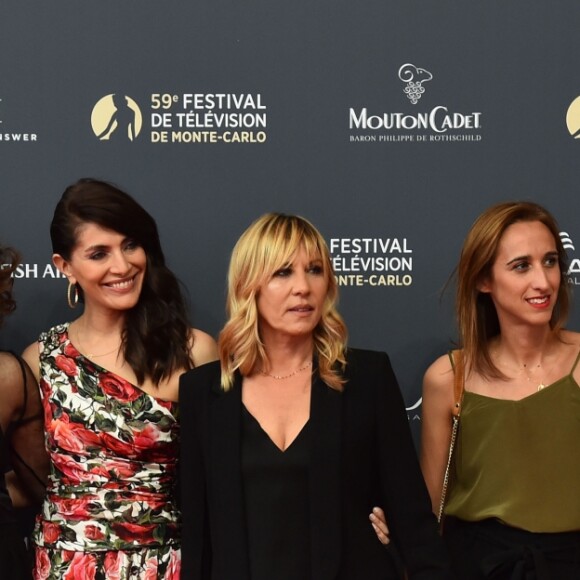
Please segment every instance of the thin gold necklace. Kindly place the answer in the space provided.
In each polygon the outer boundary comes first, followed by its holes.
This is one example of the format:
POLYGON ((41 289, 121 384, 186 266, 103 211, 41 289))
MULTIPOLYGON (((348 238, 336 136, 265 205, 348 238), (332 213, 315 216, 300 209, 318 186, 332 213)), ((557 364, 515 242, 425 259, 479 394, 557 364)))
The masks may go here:
MULTIPOLYGON (((526 363, 522 363, 520 368, 518 366, 517 372, 521 373, 523 371, 525 374, 527 382, 530 383, 532 382, 532 376, 536 371, 538 369, 543 368, 541 362, 536 363, 538 364, 529 365, 526 363)), ((542 390, 548 386, 543 381, 543 377, 542 377, 536 387, 536 391, 538 392, 542 390)), ((555 361, 551 366, 544 374, 544 376, 548 375, 554 368, 557 362, 559 357, 556 357, 555 361)), ((515 369, 507 367, 512 371, 515 369)), ((497 356, 497 351, 495 352, 496 356, 497 356)), ((501 362, 501 359, 497 359, 501 362)))
POLYGON ((309 361, 303 366, 286 375, 275 375, 267 372, 262 369, 259 369, 258 372, 264 376, 268 376, 277 380, 282 380, 287 379, 303 371, 308 368, 312 365, 312 361, 309 361))
POLYGON ((82 353, 87 353, 83 355, 90 359, 98 357, 101 357, 109 355, 115 352, 118 352, 121 347, 121 343, 113 349, 107 352, 98 354, 94 353, 87 352, 82 343, 80 336, 80 331, 76 328, 76 338, 79 349, 82 353))
MULTIPOLYGON (((540 363, 533 365, 531 370, 528 369, 528 365, 524 363, 522 366, 526 374, 527 382, 532 382, 531 380, 531 376, 536 370, 537 369, 542 368, 542 364, 540 363)), ((547 386, 543 382, 543 378, 542 378, 537 386, 537 392, 541 391, 542 390, 547 386)))

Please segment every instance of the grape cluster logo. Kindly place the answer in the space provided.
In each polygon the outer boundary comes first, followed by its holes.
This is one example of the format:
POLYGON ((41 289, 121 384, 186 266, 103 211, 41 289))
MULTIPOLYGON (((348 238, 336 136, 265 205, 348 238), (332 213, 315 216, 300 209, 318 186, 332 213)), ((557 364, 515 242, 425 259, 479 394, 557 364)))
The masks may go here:
POLYGON ((398 74, 400 80, 405 83, 404 92, 413 105, 417 104, 425 90, 423 83, 431 81, 433 77, 431 73, 425 69, 417 67, 409 62, 400 67, 398 74))
POLYGON ((142 116, 140 108, 137 104, 131 97, 117 93, 113 93, 101 98, 93 108, 91 116, 91 125, 94 133, 97 138, 102 141, 134 141, 141 131, 142 125, 142 116))
POLYGON ((574 139, 580 139, 580 96, 578 96, 570 105, 567 111, 566 120, 567 127, 570 134, 574 139))

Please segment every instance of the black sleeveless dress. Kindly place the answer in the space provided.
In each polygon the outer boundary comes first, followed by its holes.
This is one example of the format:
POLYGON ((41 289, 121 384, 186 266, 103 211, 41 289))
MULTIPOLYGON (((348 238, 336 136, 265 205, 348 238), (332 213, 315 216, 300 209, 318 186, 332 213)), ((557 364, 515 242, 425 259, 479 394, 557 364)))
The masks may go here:
POLYGON ((0 426, 0 579, 5 580, 30 580, 32 576, 32 566, 33 552, 27 550, 24 539, 29 533, 25 516, 29 517, 37 509, 31 506, 30 513, 23 509, 16 514, 6 487, 5 474, 12 469, 11 458, 16 457, 27 469, 27 475, 42 489, 44 485, 21 456, 12 450, 11 444, 18 440, 18 446, 32 449, 38 446, 43 447, 42 432, 38 432, 38 436, 31 439, 26 435, 27 427, 32 424, 29 419, 25 419, 25 415, 28 411, 33 419, 43 420, 37 384, 27 380, 23 361, 13 353, 6 351, 0 351, 0 364, 5 365, 3 375, 7 377, 6 382, 0 385, 0 403, 9 406, 18 404, 21 409, 20 416, 6 428, 9 430, 5 434, 0 426))
POLYGON ((5 580, 22 580, 32 578, 29 557, 25 549, 24 539, 20 531, 20 523, 14 512, 11 500, 5 484, 5 473, 10 470, 9 465, 7 444, 4 434, 0 427, 0 579, 5 580))

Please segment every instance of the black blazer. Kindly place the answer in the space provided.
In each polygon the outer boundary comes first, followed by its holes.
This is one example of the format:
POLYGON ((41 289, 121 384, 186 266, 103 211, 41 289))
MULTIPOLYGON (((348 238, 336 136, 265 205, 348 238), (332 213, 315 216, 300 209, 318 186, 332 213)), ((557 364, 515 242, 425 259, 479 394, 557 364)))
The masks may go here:
MULTIPOLYGON (((382 580, 397 578, 390 553, 378 540, 368 519, 372 506, 379 505, 385 509, 392 540, 400 550, 411 579, 437 580, 449 577, 446 558, 417 459, 402 398, 387 354, 353 349, 347 352, 346 383, 343 393, 330 388, 313 372, 310 415, 311 475, 310 491, 312 580, 382 580)), ((250 580, 240 460, 241 404, 241 376, 236 376, 234 387, 225 394, 220 387, 220 366, 216 361, 182 375, 180 388, 181 444, 181 502, 183 523, 182 546, 182 579, 250 580), (208 575, 207 555, 211 553, 211 571, 208 575)))

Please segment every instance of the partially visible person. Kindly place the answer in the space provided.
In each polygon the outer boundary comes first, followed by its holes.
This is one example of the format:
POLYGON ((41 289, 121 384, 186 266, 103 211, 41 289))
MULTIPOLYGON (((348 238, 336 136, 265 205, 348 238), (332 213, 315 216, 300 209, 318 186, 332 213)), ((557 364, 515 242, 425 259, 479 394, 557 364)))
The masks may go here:
POLYGON ((182 417, 181 496, 183 515, 183 576, 189 580, 314 580, 393 579, 402 577, 390 550, 378 541, 367 517, 373 506, 385 507, 392 541, 400 549, 408 579, 434 580, 448 578, 448 566, 412 441, 405 408, 389 359, 385 353, 346 348, 346 327, 336 308, 338 291, 325 241, 313 225, 301 217, 267 213, 251 225, 236 243, 230 262, 227 305, 228 320, 219 337, 220 361, 185 373, 181 378, 180 399, 182 417))
POLYGON ((129 579, 152 578, 177 580, 180 569, 180 526, 175 494, 179 433, 177 398, 179 374, 217 358, 216 344, 209 335, 190 327, 180 285, 166 265, 155 221, 132 197, 109 183, 85 178, 67 188, 55 210, 51 226, 54 265, 68 278, 67 300, 72 309, 80 302, 85 303, 79 318, 51 329, 25 351, 26 359, 38 375, 43 397, 48 448, 52 464, 48 494, 33 535, 37 547, 35 573, 36 579, 85 578, 129 579))
POLYGON ((580 369, 580 334, 564 329, 570 305, 570 292, 566 277, 566 256, 555 219, 546 209, 532 202, 510 202, 492 206, 476 219, 465 240, 457 269, 457 291, 456 310, 463 363, 456 352, 438 358, 429 368, 424 376, 421 463, 435 512, 439 509, 450 442, 454 374, 463 366, 465 378, 459 428, 444 511, 444 537, 460 580, 507 579, 576 580, 580 578, 580 369))
MULTIPOLYGON (((23 580, 32 578, 31 559, 26 550, 20 519, 14 508, 30 505, 39 507, 44 496, 48 471, 48 457, 44 450, 43 414, 37 382, 25 362, 10 352, 0 352, 0 577, 4 580, 23 580)), ((14 310, 15 304, 12 294, 12 275, 18 264, 18 254, 11 248, 0 246, 0 326, 6 315, 14 310)))

